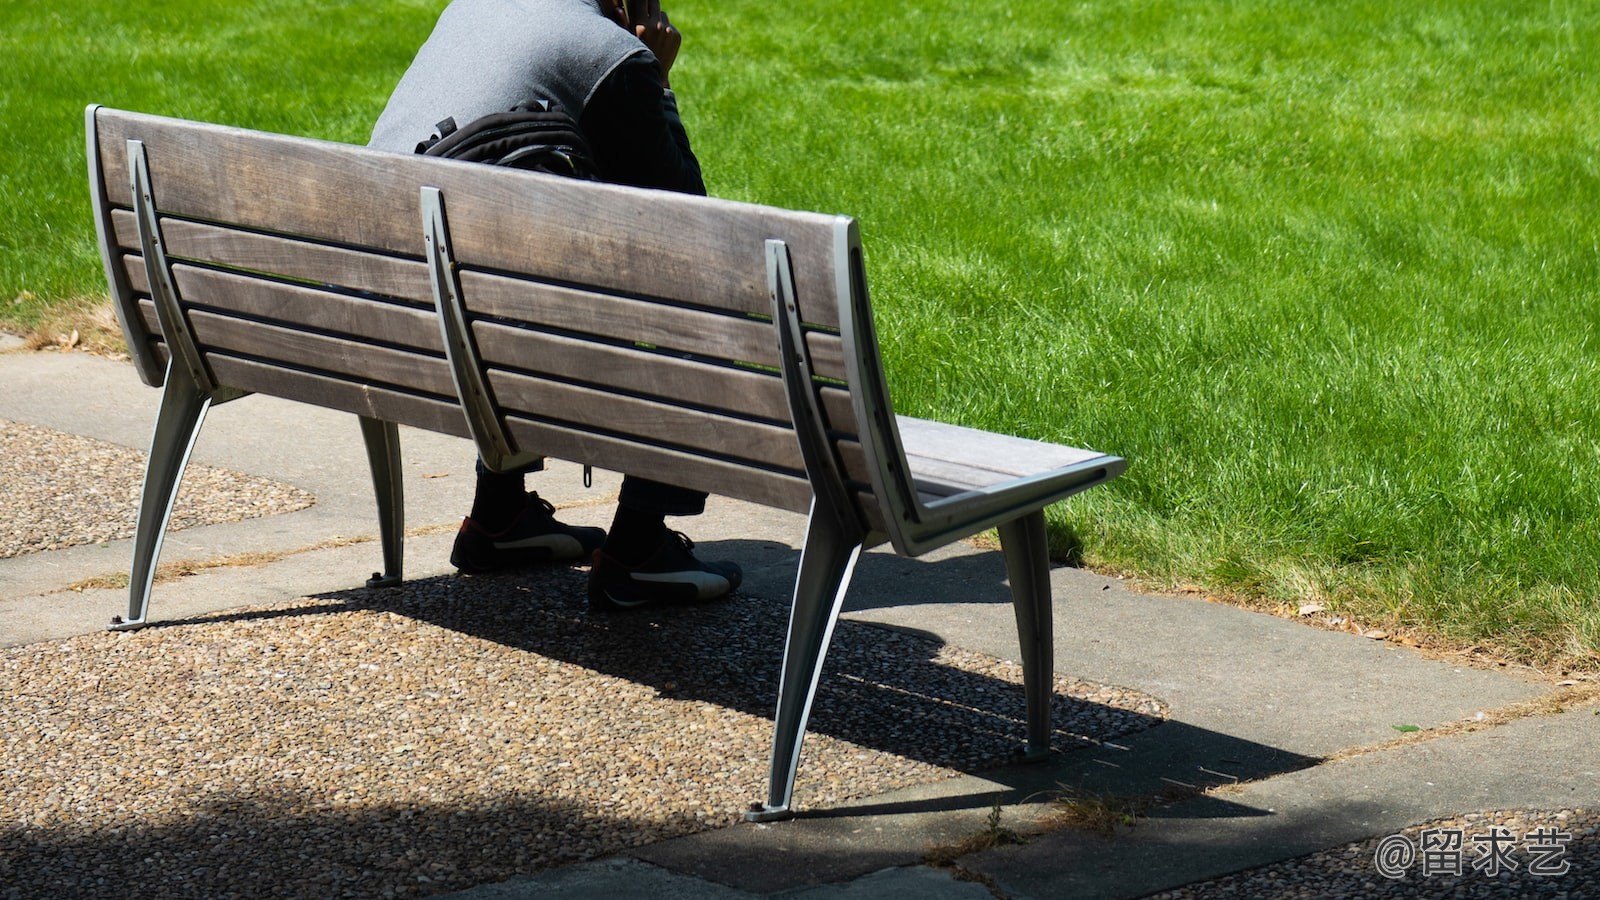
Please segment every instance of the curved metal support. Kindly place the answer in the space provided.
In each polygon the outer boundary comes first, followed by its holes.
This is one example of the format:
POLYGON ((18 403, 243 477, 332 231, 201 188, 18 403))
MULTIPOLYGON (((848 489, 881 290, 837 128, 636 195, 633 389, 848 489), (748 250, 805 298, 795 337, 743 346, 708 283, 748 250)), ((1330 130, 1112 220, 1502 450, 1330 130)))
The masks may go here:
POLYGON ((360 415, 359 420, 366 448, 377 501, 384 566, 383 572, 374 574, 367 582, 367 587, 384 587, 400 584, 403 580, 404 520, 404 496, 398 426, 394 423, 360 415))
POLYGON ((451 246, 442 192, 436 187, 422 186, 421 205, 427 259, 444 347, 458 395, 473 439, 483 464, 493 472, 515 471, 532 465, 543 458, 540 454, 519 452, 502 426, 467 321, 457 267, 451 246))
POLYGON ((156 565, 184 470, 192 451, 205 415, 212 401, 212 394, 194 384, 181 369, 175 354, 169 362, 149 454, 137 521, 129 583, 129 610, 127 618, 114 617, 109 627, 113 630, 134 630, 145 625, 156 565))
POLYGON ((999 525, 998 529, 1010 584, 1018 630, 1025 691, 1027 743, 1024 758, 1034 760, 1047 759, 1051 750, 1053 683, 1053 612, 1044 513, 1040 510, 999 525))
POLYGON ((899 554, 912 557, 1012 519, 1020 518, 1073 494, 1115 478, 1126 467, 1123 459, 1102 455, 1076 466, 1047 471, 958 497, 923 503, 908 463, 897 416, 893 411, 870 307, 863 259, 856 223, 851 219, 841 219, 834 230, 835 290, 838 295, 840 326, 858 431, 873 491, 882 505, 888 537, 899 554))
POLYGON ((204 366, 200 352, 177 299, 178 295, 165 252, 145 148, 142 141, 130 139, 127 143, 130 183, 142 254, 155 310, 171 359, 180 362, 193 385, 209 394, 217 391, 217 386, 204 366))
POLYGON ((920 507, 906 462, 894 412, 890 402, 871 311, 858 229, 855 220, 844 218, 834 228, 835 289, 852 405, 857 419, 857 431, 868 466, 872 488, 883 509, 888 536, 898 552, 911 557, 909 537, 919 525, 920 507))
POLYGON ((798 312, 790 257, 784 241, 766 241, 769 284, 790 411, 813 493, 810 516, 795 587, 776 712, 767 802, 754 807, 745 815, 749 821, 772 821, 789 817, 801 746, 823 663, 855 563, 862 548, 865 532, 850 500, 819 403, 813 369, 798 312))
POLYGON ((790 818, 800 751, 825 656, 862 546, 859 539, 850 540, 814 499, 798 573, 783 664, 775 722, 767 801, 745 813, 747 821, 764 822, 790 818))
POLYGON ((169 356, 162 382, 164 386, 149 453, 136 526, 129 582, 129 616, 114 617, 109 627, 114 630, 132 630, 145 626, 156 566, 180 483, 209 406, 241 397, 245 392, 218 385, 211 377, 179 303, 163 241, 146 152, 142 141, 127 141, 129 176, 141 250, 152 298, 169 356))
POLYGON ((766 243, 767 270, 788 404, 813 494, 828 516, 853 532, 853 539, 859 544, 863 530, 857 520, 820 404, 809 349, 799 315, 794 285, 792 262, 785 242, 770 238, 766 243))

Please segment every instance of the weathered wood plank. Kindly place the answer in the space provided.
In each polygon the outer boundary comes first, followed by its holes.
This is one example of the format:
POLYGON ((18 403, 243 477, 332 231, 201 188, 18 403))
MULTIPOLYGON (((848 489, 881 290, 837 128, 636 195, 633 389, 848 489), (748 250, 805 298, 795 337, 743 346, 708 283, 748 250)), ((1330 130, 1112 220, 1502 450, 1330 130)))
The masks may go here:
POLYGON ((422 261, 359 251, 174 219, 163 219, 161 227, 169 258, 185 259, 354 289, 432 306, 433 296, 427 264, 422 261))
POLYGON ((793 429, 713 414, 699 410, 491 369, 488 379, 497 404, 506 415, 559 422, 574 430, 626 433, 641 443, 665 445, 721 457, 732 457, 760 467, 803 471, 804 465, 793 429))
POLYGON ((138 234, 137 218, 132 210, 119 208, 111 211, 111 219, 116 246, 121 248, 126 252, 137 255, 142 250, 138 234))
POLYGON ((217 380, 224 385, 328 408, 336 409, 435 432, 466 438, 470 437, 464 415, 456 402, 423 397, 372 385, 343 380, 319 374, 284 368, 213 352, 206 358, 217 380))
POLYGON ((142 256, 135 254, 124 254, 121 258, 121 263, 124 269, 130 289, 137 297, 148 297, 151 292, 144 260, 142 256))
POLYGON ((902 441, 908 454, 915 453, 920 459, 939 460, 992 472, 1000 479, 1030 476, 1039 472, 1074 465, 1103 454, 1089 450, 906 416, 897 416, 902 441))
POLYGON ((757 315, 770 313, 764 242, 771 237, 787 241, 794 263, 803 320, 832 328, 839 324, 835 275, 835 229, 847 226, 848 218, 771 208, 716 199, 594 183, 439 160, 438 172, 426 177, 443 192, 456 257, 465 267, 524 272, 559 281, 594 285, 622 293, 651 295, 757 315))
POLYGON ((799 513, 810 507, 810 483, 800 473, 765 470, 671 449, 649 447, 617 438, 509 416, 505 424, 522 450, 652 479, 799 513))
POLYGON ((902 416, 897 420, 910 469, 920 489, 941 496, 988 487, 1021 478, 1038 475, 1084 463, 1105 456, 1099 452, 902 416))
POLYGON ((835 283, 835 230, 849 225, 846 218, 594 183, 499 168, 103 109, 96 114, 106 196, 112 204, 130 206, 124 141, 132 137, 146 142, 156 204, 163 213, 417 256, 423 251, 418 191, 425 184, 442 189, 457 257, 466 267, 525 272, 555 281, 594 285, 619 293, 657 296, 760 315, 769 311, 764 242, 769 237, 789 242, 804 320, 831 327, 838 326, 838 298, 835 283))
POLYGON ((479 321, 473 327, 474 340, 487 367, 519 369, 532 374, 546 374, 564 380, 580 381, 675 402, 776 421, 788 419, 787 397, 781 377, 773 372, 724 366, 655 352, 489 322, 479 321))
POLYGON ((130 138, 145 142, 157 207, 164 213, 257 229, 315 237, 402 254, 421 255, 422 239, 416 181, 390 169, 393 155, 337 144, 106 109, 96 115, 106 196, 114 205, 132 207, 125 144, 130 138))
POLYGON ((164 337, 160 330, 159 321, 155 312, 154 305, 149 296, 141 296, 135 302, 139 321, 143 324, 147 332, 151 335, 153 340, 162 341, 164 337))
POLYGON ((829 385, 820 390, 821 408, 828 421, 828 431, 837 437, 845 439, 853 439, 859 432, 849 391, 842 387, 829 385))
POLYGON ((421 309, 376 299, 372 299, 180 264, 173 266, 173 275, 185 307, 199 304, 216 310, 273 320, 287 328, 347 334, 361 341, 391 343, 441 356, 444 352, 437 316, 433 309, 421 309))
POLYGON ((447 364, 443 359, 343 338, 336 338, 191 309, 188 315, 192 331, 203 353, 209 357, 215 351, 252 357, 258 360, 344 376, 356 382, 389 386, 429 394, 449 400, 455 399, 455 387, 447 364))
MULTIPOLYGON (((460 274, 466 308, 475 315, 492 316, 544 327, 599 335, 712 358, 771 367, 779 366, 777 337, 770 320, 710 311, 488 273, 467 271, 460 274)), ((807 339, 818 375, 844 381, 842 340, 834 333, 810 332, 807 339)))
POLYGON ((470 314, 498 317, 543 327, 601 335, 719 359, 742 360, 771 367, 777 364, 775 334, 771 324, 757 319, 693 309, 633 298, 466 270, 460 274, 464 303, 470 314))

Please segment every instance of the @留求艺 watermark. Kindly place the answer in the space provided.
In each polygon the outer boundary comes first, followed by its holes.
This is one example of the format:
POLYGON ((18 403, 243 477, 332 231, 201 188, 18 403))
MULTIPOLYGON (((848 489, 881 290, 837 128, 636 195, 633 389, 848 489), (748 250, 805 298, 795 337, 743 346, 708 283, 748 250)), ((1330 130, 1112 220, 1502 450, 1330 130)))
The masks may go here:
POLYGON ((1399 879, 1414 871, 1422 877, 1464 876, 1470 873, 1491 877, 1506 873, 1522 872, 1535 877, 1552 877, 1564 875, 1570 870, 1570 863, 1564 856, 1573 835, 1556 827, 1542 826, 1519 834, 1504 826, 1493 826, 1483 831, 1469 832, 1463 828, 1431 828, 1420 831, 1415 839, 1402 834, 1392 834, 1379 840, 1374 855, 1374 863, 1379 874, 1389 879, 1399 879))

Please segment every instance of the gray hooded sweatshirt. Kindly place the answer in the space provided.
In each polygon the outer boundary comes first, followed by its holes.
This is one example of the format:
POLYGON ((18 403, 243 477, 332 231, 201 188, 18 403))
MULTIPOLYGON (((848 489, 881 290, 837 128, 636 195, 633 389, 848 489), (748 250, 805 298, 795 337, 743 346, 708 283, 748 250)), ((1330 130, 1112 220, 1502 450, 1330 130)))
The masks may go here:
POLYGON ((390 98, 373 131, 369 146, 408 153, 433 134, 437 123, 450 116, 462 125, 487 114, 504 112, 530 99, 553 99, 579 120, 598 86, 623 62, 642 55, 654 59, 644 44, 604 15, 597 0, 452 0, 390 98))

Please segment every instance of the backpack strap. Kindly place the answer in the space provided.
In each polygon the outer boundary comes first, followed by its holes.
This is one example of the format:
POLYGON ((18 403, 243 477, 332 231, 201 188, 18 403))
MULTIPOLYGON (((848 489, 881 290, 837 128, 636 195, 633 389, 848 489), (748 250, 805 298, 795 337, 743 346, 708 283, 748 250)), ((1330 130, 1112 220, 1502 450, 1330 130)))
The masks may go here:
POLYGON ((429 138, 416 144, 415 153, 426 154, 435 145, 458 130, 458 126, 454 117, 448 117, 435 125, 435 133, 429 138))

